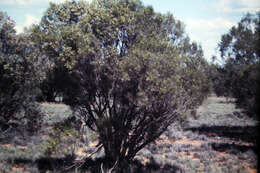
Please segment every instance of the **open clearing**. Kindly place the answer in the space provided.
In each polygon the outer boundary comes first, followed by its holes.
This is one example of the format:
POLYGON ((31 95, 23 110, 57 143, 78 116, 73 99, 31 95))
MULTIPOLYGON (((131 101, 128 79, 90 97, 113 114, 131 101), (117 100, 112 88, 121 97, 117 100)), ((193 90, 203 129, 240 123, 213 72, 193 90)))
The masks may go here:
POLYGON ((156 162, 160 164, 160 168, 164 169, 169 172, 171 170, 176 172, 195 173, 199 172, 222 173, 257 173, 256 140, 258 135, 256 127, 257 123, 256 121, 243 115, 242 110, 236 108, 234 104, 223 97, 218 97, 212 96, 207 99, 197 110, 196 116, 190 116, 185 123, 184 128, 173 126, 153 144, 147 147, 139 153, 139 157, 148 160, 152 159, 156 162))

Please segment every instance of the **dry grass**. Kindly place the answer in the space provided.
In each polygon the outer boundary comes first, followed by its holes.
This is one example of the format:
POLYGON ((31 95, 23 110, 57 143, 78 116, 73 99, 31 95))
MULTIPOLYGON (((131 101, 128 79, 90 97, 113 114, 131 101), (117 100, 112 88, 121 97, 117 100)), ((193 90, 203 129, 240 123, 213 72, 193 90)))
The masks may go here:
MULTIPOLYGON (((210 130, 205 134, 201 134, 197 132, 184 130, 185 129, 173 129, 169 129, 170 135, 166 133, 161 136, 154 144, 151 144, 145 148, 146 151, 137 154, 138 158, 143 165, 148 165, 152 159, 159 163, 161 169, 162 167, 167 164, 176 166, 181 168, 184 173, 194 173, 215 172, 219 171, 225 173, 242 172, 257 173, 256 165, 257 163, 257 158, 255 153, 250 149, 256 145, 251 142, 237 139, 233 139, 226 136, 222 136, 218 133, 210 130), (217 150, 212 147, 212 144, 220 145, 224 144, 230 147, 228 148, 219 148, 222 150, 217 150), (231 148, 234 146, 249 148, 248 150, 243 151, 238 148, 231 148)), ((239 126, 254 126, 257 122, 245 116, 235 116, 234 112, 240 113, 242 111, 236 108, 232 102, 227 102, 226 98, 218 98, 211 95, 197 111, 197 119, 190 118, 186 121, 189 127, 200 127, 205 126, 213 127, 217 125, 220 125, 224 127, 239 126)), ((51 126, 53 122, 59 121, 68 116, 71 112, 67 106, 63 104, 49 103, 39 103, 48 117, 48 125, 51 126)), ((97 138, 92 138, 87 145, 81 145, 75 149, 76 161, 87 156, 94 150, 98 143, 97 138)), ((9 154, 4 150, 10 147, 10 151, 16 149, 22 154, 28 151, 28 146, 10 144, 0 145, 1 150, 0 154, 9 154)), ((11 168, 10 172, 28 172, 28 169, 24 168, 29 165, 13 164, 11 168)), ((41 134, 41 139, 47 139, 48 134, 41 134)), ((33 149, 29 152, 35 152, 33 149)), ((27 159, 27 154, 23 154, 26 156, 27 159)))
MULTIPOLYGON (((147 149, 152 151, 152 156, 162 163, 166 164, 174 162, 186 173, 192 173, 217 172, 230 173, 240 172, 257 173, 256 167, 257 161, 256 155, 251 148, 255 148, 255 143, 238 138, 231 138, 228 136, 221 136, 224 134, 215 132, 210 129, 203 134, 197 132, 175 129, 172 127, 174 129, 169 129, 171 133, 176 133, 177 137, 173 134, 166 133, 167 135, 163 134, 155 143, 147 147, 147 149), (217 146, 220 150, 216 150, 212 145, 217 146), (172 152, 176 154, 171 154, 172 152)), ((240 114, 241 110, 236 108, 232 101, 228 101, 224 98, 209 97, 197 111, 198 119, 196 120, 191 118, 187 120, 189 127, 198 127, 205 126, 214 128, 216 125, 223 126, 224 130, 233 129, 234 124, 239 127, 240 125, 242 130, 243 127, 256 125, 258 122, 240 114), (242 116, 237 117, 238 113, 242 116)), ((142 163, 148 163, 149 157, 146 156, 147 152, 141 152, 138 155, 142 163)), ((246 133, 247 135, 251 135, 250 133, 246 133)), ((238 133, 238 134, 243 133, 243 131, 238 133)), ((257 133, 256 129, 254 133, 257 133)))

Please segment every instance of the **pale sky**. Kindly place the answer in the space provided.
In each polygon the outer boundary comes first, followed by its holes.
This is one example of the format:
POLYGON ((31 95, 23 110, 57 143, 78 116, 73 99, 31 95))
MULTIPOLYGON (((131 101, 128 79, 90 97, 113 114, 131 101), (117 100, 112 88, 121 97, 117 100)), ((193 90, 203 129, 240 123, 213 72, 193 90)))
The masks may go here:
MULTIPOLYGON (((217 46, 220 41, 221 35, 227 33, 230 28, 238 23, 243 15, 248 12, 253 13, 260 10, 260 0, 180 0, 140 0, 146 5, 152 5, 157 12, 165 13, 169 12, 173 14, 175 18, 181 20, 185 25, 186 33, 190 36, 191 40, 201 44, 204 52, 205 58, 209 60, 214 55, 218 55, 217 46)), ((23 28, 39 22, 44 12, 49 6, 49 2, 61 3, 66 0, 0 0, 0 10, 7 13, 16 23, 16 29, 18 33, 23 32, 23 28)))

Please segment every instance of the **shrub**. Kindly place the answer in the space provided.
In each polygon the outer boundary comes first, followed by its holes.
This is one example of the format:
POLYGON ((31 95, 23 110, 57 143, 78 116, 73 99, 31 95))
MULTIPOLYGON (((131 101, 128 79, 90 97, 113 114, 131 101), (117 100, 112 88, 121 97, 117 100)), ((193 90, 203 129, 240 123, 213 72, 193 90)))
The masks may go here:
POLYGON ((78 144, 81 137, 80 132, 77 126, 77 123, 74 117, 70 117, 60 122, 58 122, 54 124, 52 128, 52 132, 49 136, 46 142, 46 144, 44 144, 44 154, 47 156, 55 155, 59 157, 69 155, 73 156, 75 151, 77 148, 77 142, 78 144))
POLYGON ((41 23, 33 28, 33 37, 36 42, 44 43, 43 49, 45 53, 54 64, 55 68, 64 67, 70 77, 68 86, 75 83, 75 87, 68 87, 69 96, 66 101, 73 109, 80 120, 98 134, 99 146, 104 148, 106 159, 112 162, 109 166, 117 168, 132 161, 137 152, 160 136, 171 123, 181 121, 185 118, 184 113, 189 109, 193 109, 200 105, 209 92, 208 79, 208 65, 204 58, 201 47, 195 43, 191 43, 189 39, 184 33, 183 24, 170 14, 155 13, 152 7, 146 7, 139 1, 134 0, 128 1, 115 0, 103 1, 99 0, 88 4, 81 2, 68 2, 58 5, 52 4, 43 17, 41 23), (53 22, 57 27, 53 29, 53 22))

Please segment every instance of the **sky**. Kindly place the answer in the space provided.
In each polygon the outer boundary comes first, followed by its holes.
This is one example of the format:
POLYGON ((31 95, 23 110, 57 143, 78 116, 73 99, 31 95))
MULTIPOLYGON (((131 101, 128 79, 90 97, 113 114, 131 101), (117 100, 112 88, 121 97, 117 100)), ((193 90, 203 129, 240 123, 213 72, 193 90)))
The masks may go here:
MULTIPOLYGON (((184 24, 187 35, 194 41, 201 45, 206 59, 210 61, 211 57, 214 55, 219 58, 219 53, 217 49, 217 46, 220 41, 222 35, 227 33, 232 26, 236 25, 247 12, 254 13, 260 10, 260 0, 141 0, 145 5, 152 5, 156 12, 166 13, 169 12, 173 14, 176 19, 181 20, 184 24)), ((7 13, 16 23, 17 34, 23 32, 23 27, 28 27, 32 24, 37 24, 49 6, 49 2, 60 3, 64 2, 66 0, 0 0, 0 10, 7 13)))

